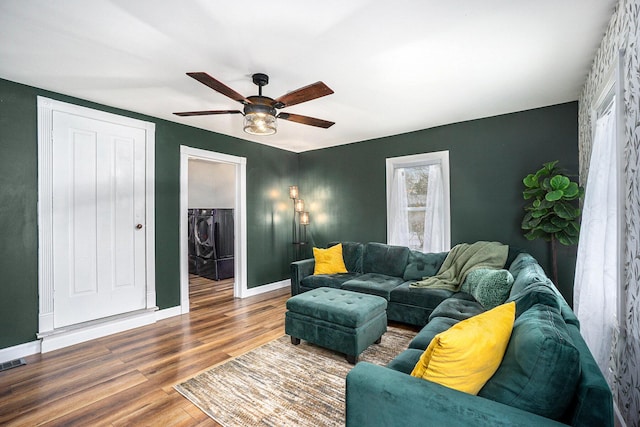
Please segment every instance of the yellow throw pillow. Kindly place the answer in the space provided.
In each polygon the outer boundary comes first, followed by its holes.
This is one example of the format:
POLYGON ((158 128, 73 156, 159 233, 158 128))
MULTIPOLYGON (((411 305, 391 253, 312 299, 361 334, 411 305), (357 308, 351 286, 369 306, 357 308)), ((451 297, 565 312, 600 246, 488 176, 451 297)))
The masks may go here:
POLYGON ((438 383, 447 387, 471 394, 476 395, 484 385, 493 375, 501 363, 511 335, 515 318, 515 302, 510 302, 457 323, 449 329, 435 336, 412 371, 411 375, 438 383))
POLYGON ((345 265, 342 253, 342 244, 338 244, 327 249, 321 249, 314 247, 313 250, 314 259, 315 259, 314 275, 323 274, 327 274, 348 273, 347 269, 345 265))

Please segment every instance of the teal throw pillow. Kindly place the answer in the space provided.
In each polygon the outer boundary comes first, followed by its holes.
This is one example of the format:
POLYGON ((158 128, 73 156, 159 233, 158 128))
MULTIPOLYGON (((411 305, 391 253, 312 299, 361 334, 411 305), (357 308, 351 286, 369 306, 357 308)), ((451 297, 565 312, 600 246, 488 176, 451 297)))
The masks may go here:
POLYGON ((509 296, 514 279, 510 272, 504 269, 500 270, 480 268, 477 268, 468 273, 464 282, 461 287, 461 291, 471 294, 487 311, 504 303, 509 296))
POLYGON ((493 376, 478 393, 479 396, 489 399, 552 419, 560 419, 572 401, 581 373, 580 355, 571 338, 567 326, 563 320, 558 309, 542 304, 535 304, 516 319, 508 346, 500 366, 493 376))

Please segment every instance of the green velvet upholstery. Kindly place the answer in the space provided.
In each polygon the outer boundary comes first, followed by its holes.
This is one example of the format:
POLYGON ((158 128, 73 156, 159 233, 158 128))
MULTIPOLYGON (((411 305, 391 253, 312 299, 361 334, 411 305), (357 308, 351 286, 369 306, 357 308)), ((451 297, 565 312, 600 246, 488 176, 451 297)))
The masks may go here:
POLYGON ((542 283, 540 281, 529 285, 520 292, 509 297, 507 302, 516 301, 516 318, 536 304, 542 304, 559 310, 560 307, 558 299, 554 292, 542 283))
POLYGON ((419 326, 424 326, 427 322, 432 310, 431 308, 416 305, 412 305, 401 303, 392 302, 390 301, 387 308, 387 314, 388 320, 398 322, 419 326))
POLYGON ((421 280, 427 277, 433 276, 437 274, 445 259, 448 253, 449 252, 433 253, 425 253, 415 250, 411 250, 409 254, 408 261, 403 274, 403 279, 406 281, 412 281, 421 280))
MULTIPOLYGON (((406 267, 410 251, 407 247, 390 245, 379 243, 368 243, 364 246, 363 257, 363 273, 377 273, 398 278, 402 278, 406 267)), ((403 282, 401 279, 399 284, 403 282)))
MULTIPOLYGON (((386 318, 422 327, 405 351, 401 351, 386 367, 360 362, 347 376, 346 425, 355 427, 369 426, 443 425, 468 426, 545 426, 560 425, 613 427, 613 404, 611 392, 579 332, 579 320, 535 259, 529 254, 510 248, 505 266, 514 278, 507 301, 516 301, 516 321, 506 353, 498 370, 477 396, 468 395, 409 375, 418 359, 435 335, 448 329, 459 321, 485 310, 470 293, 409 287, 410 281, 404 280, 405 272, 418 275, 408 265, 423 260, 425 269, 430 268, 425 260, 435 259, 437 254, 418 255, 404 248, 375 243, 342 242, 352 244, 350 253, 357 257, 362 247, 361 265, 357 259, 345 260, 349 270, 361 267, 362 273, 354 271, 343 276, 307 279, 313 272, 313 259, 292 263, 292 294, 314 292, 301 283, 350 289, 364 295, 384 297, 387 301, 386 318)), ((376 339, 384 325, 378 318, 354 328, 327 321, 310 311, 309 315, 287 312, 285 326, 289 332, 303 335, 320 345, 345 353, 360 351, 376 339)))
POLYGON ((357 242, 342 242, 336 241, 334 242, 330 242, 327 246, 327 248, 334 246, 340 243, 342 244, 343 258, 346 267, 349 273, 363 273, 362 263, 364 244, 357 242))
POLYGON ((612 394, 599 368, 576 326, 568 323, 567 328, 575 347, 580 351, 580 359, 581 373, 575 394, 567 410, 563 416, 563 421, 573 426, 610 426, 614 416, 612 394))
POLYGON ((368 322, 386 310, 387 303, 385 299, 364 294, 328 288, 318 288, 290 298, 286 303, 286 308, 291 312, 351 328, 356 328, 368 322))
POLYGON ((410 348, 405 350, 398 355, 391 361, 387 364, 387 368, 402 372, 408 375, 410 375, 413 370, 415 366, 418 362, 424 351, 423 349, 410 348))
POLYGON ((319 288, 291 297, 286 304, 288 310, 285 315, 285 333, 293 338, 305 340, 323 347, 356 357, 365 349, 376 341, 386 332, 387 326, 386 308, 387 302, 384 298, 332 288, 319 288))
POLYGON ((376 295, 384 298, 388 301, 389 300, 391 291, 403 283, 403 279, 399 277, 388 276, 384 274, 376 273, 365 273, 347 281, 342 284, 342 289, 365 293, 366 294, 376 295))
POLYGON ((315 262, 313 258, 294 262, 290 263, 291 283, 291 294, 294 295, 300 294, 302 292, 301 287, 301 283, 303 279, 310 276, 314 273, 315 262))
POLYGON ((346 380, 346 427, 355 427, 455 426, 460 427, 528 427, 563 426, 556 421, 536 415, 520 409, 451 389, 429 381, 414 377, 399 371, 361 361, 348 374, 346 380))
POLYGON ((311 275, 302 279, 300 283, 303 290, 315 289, 318 288, 323 287, 340 288, 344 282, 357 277, 358 273, 340 273, 338 274, 329 274, 311 275))
POLYGON ((419 288, 414 288, 410 287, 411 281, 402 283, 400 286, 395 287, 390 293, 390 297, 389 301, 398 303, 415 305, 425 307, 435 307, 443 301, 455 294, 452 291, 443 289, 419 288))
POLYGON ((387 331, 387 323, 386 314, 382 313, 368 322, 355 328, 347 327, 291 312, 285 313, 285 333, 290 336, 310 342, 325 348, 333 350, 351 356, 357 356, 368 347, 380 338, 387 331))
POLYGON ((463 320, 486 311, 482 305, 478 302, 473 300, 463 299, 452 297, 445 300, 434 309, 430 317, 431 320, 437 317, 445 317, 457 320, 463 320))
POLYGON ((436 335, 447 330, 452 326, 460 321, 449 317, 435 317, 428 324, 423 327, 417 335, 413 338, 408 347, 415 349, 425 350, 436 335))
POLYGON ((558 309, 542 304, 536 304, 516 318, 508 346, 501 364, 496 372, 477 395, 553 419, 560 419, 571 402, 581 371, 579 351, 574 345, 558 309))
POLYGON ((537 282, 546 282, 548 279, 544 271, 534 258, 527 254, 522 254, 518 256, 509 270, 515 279, 510 292, 510 296, 519 293, 525 289, 529 284, 537 282))

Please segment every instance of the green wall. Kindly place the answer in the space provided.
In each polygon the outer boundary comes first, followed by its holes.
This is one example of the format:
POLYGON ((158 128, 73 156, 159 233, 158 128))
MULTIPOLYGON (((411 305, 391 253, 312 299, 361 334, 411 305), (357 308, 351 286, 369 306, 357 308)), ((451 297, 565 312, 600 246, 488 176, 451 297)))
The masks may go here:
MULTIPOLYGON (((522 236, 519 225, 522 216, 521 181, 523 176, 538 169, 546 161, 557 159, 572 173, 577 173, 577 102, 445 126, 379 139, 298 154, 130 112, 104 106, 0 79, 0 291, 0 349, 33 341, 38 327, 37 224, 37 95, 156 123, 156 286, 158 306, 162 309, 179 305, 179 146, 184 145, 247 158, 247 188, 248 284, 250 288, 289 278, 289 261, 294 257, 291 241, 291 202, 288 198, 288 186, 297 182, 313 218, 307 232, 314 245, 322 246, 331 240, 386 241, 385 158, 441 150, 450 150, 452 231, 452 244, 480 240, 497 240, 530 250, 549 272, 550 263, 548 247, 545 242, 528 242, 522 236)), ((560 247, 560 289, 570 302, 576 249, 560 247)))
MULTIPOLYGON (((449 150, 450 165, 452 244, 482 240, 496 240, 527 250, 539 260, 551 277, 550 251, 547 243, 542 241, 530 242, 523 238, 520 226, 525 202, 522 198, 522 177, 540 168, 544 162, 557 159, 570 174, 578 174, 577 101, 554 106, 449 125, 357 143, 301 153, 299 164, 301 177, 300 190, 310 207, 311 223, 308 227, 308 235, 315 246, 322 246, 332 240, 375 241, 386 242, 386 209, 385 158, 445 150, 449 150)), ((575 263, 575 248, 559 247, 559 289, 571 304, 573 278, 575 263)))
POLYGON ((179 264, 179 184, 180 144, 247 158, 247 256, 249 288, 282 280, 289 276, 289 263, 293 256, 289 212, 288 186, 297 180, 298 154, 134 113, 94 104, 81 100, 0 79, 0 237, 0 349, 35 340, 38 327, 37 220, 37 95, 156 123, 155 201, 156 207, 156 280, 157 304, 162 309, 180 305, 179 264))

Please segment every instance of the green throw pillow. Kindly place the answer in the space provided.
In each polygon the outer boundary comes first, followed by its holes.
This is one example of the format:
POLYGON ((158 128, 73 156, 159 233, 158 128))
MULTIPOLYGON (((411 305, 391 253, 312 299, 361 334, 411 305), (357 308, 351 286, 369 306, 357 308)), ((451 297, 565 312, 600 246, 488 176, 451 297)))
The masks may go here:
POLYGON ((477 395, 546 417, 559 420, 570 405, 580 378, 581 369, 579 352, 570 337, 568 329, 562 318, 558 309, 547 305, 535 304, 516 319, 509 344, 500 367, 477 395))
POLYGON ((461 291, 471 294, 484 308, 488 310, 504 303, 509 295, 514 279, 509 270, 497 270, 493 269, 477 268, 468 273, 464 282, 461 287, 461 291))

